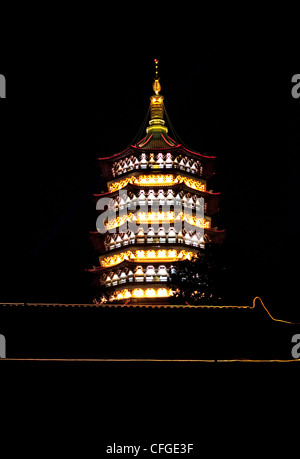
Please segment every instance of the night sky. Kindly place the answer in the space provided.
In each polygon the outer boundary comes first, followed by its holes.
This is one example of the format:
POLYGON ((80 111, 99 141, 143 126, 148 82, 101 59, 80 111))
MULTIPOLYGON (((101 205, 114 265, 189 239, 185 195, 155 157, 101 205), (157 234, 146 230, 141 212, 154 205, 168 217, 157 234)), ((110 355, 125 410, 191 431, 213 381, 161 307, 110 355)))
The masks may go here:
POLYGON ((0 144, 2 161, 1 176, 2 196, 1 251, 1 301, 91 302, 91 277, 84 270, 97 263, 87 232, 95 229, 96 214, 93 193, 104 190, 96 158, 120 152, 131 143, 143 122, 152 92, 153 58, 160 59, 160 80, 168 114, 178 135, 190 149, 217 156, 214 190, 222 192, 220 208, 220 227, 225 227, 229 269, 228 282, 228 296, 235 303, 250 304, 254 296, 260 296, 273 312, 288 319, 299 319, 298 286, 299 219, 298 214, 299 186, 299 165, 300 99, 291 98, 291 76, 299 72, 294 51, 289 43, 280 45, 269 37, 262 40, 237 40, 229 45, 220 38, 215 44, 204 36, 173 42, 170 34, 167 41, 146 42, 141 48, 138 37, 129 42, 95 39, 96 33, 70 36, 60 31, 54 35, 27 36, 1 55, 0 70, 7 77, 7 100, 0 100, 1 132, 0 144))
MULTIPOLYGON (((208 17, 201 3, 125 3, 97 2, 95 12, 90 3, 15 5, 10 19, 1 4, 0 50, 0 73, 7 77, 7 99, 0 99, 0 189, 1 195, 0 256, 0 302, 92 302, 91 277, 85 270, 97 263, 88 232, 95 229, 96 212, 93 194, 104 190, 97 159, 122 151, 133 141, 144 119, 152 92, 153 58, 160 59, 160 78, 167 112, 178 135, 191 150, 216 155, 215 191, 221 191, 220 226, 225 228, 228 269, 227 304, 252 304, 252 298, 259 295, 275 317, 300 323, 299 288, 299 233, 300 99, 291 98, 292 76, 300 73, 299 44, 299 18, 289 4, 286 23, 283 17, 284 7, 281 3, 279 18, 274 13, 276 5, 269 6, 264 18, 262 3, 257 6, 224 4, 225 13, 213 2, 213 15, 208 17), (298 37, 288 36, 294 30, 298 37)), ((293 453, 300 426, 292 412, 297 413, 297 363, 222 363, 214 359, 265 358, 290 359, 291 338, 300 326, 274 323, 260 308, 237 315, 236 310, 115 308, 27 308, 1 307, 1 332, 7 339, 7 359, 0 359, 2 389, 1 408, 2 419, 1 442, 8 450, 40 458, 41 445, 55 457, 59 451, 89 457, 104 457, 107 444, 134 444, 149 448, 151 443, 195 443, 195 458, 209 450, 214 455, 240 457, 246 447, 253 457, 258 451, 293 453), (188 362, 111 362, 13 361, 11 355, 31 358, 157 358, 213 358, 212 363, 188 362), (288 424, 288 436, 282 426, 288 424)))

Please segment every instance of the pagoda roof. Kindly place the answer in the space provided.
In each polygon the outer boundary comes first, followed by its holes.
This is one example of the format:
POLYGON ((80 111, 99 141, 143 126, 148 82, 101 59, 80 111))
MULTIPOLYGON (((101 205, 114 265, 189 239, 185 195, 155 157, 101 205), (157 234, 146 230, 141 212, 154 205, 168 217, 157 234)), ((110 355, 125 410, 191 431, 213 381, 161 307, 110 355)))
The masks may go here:
POLYGON ((161 146, 154 147, 155 143, 155 138, 151 141, 149 138, 150 144, 149 142, 147 149, 145 142, 143 145, 143 141, 147 138, 145 137, 141 141, 134 145, 129 146, 120 152, 106 157, 98 157, 98 161, 107 161, 112 162, 126 157, 130 154, 134 154, 136 152, 142 153, 143 151, 147 151, 147 152, 152 150, 157 151, 163 150, 167 151, 172 152, 176 150, 181 150, 187 154, 200 158, 199 157, 210 160, 210 159, 214 159, 217 157, 214 155, 209 155, 201 153, 191 150, 185 146, 181 144, 176 143, 172 139, 173 145, 167 144, 164 139, 157 139, 157 145, 160 144, 161 146))
MULTIPOLYGON (((150 139, 148 144, 142 147, 140 145, 144 145, 141 141, 135 145, 131 145, 124 150, 111 156, 103 157, 98 158, 101 171, 104 177, 108 179, 112 179, 112 167, 113 163, 123 160, 131 156, 137 157, 143 153, 159 153, 157 152, 176 154, 180 155, 181 154, 194 159, 195 160, 201 160, 201 162, 205 162, 206 164, 210 164, 214 161, 216 157, 211 155, 202 154, 189 149, 181 144, 174 144, 174 146, 170 146, 166 144, 157 139, 150 139), (158 145, 162 145, 159 148, 158 145)), ((141 171, 141 168, 136 170, 141 171)))
MULTIPOLYGON (((219 198, 221 194, 220 192, 203 191, 188 187, 185 183, 179 183, 174 185, 167 184, 163 185, 155 185, 147 186, 147 189, 157 189, 170 188, 175 191, 183 190, 190 193, 195 194, 206 199, 211 198, 219 198)), ((119 192, 127 190, 127 191, 132 190, 137 190, 145 188, 145 186, 134 184, 129 183, 125 186, 119 190, 117 190, 110 192, 109 191, 102 193, 94 193, 94 199, 97 200, 101 197, 105 197, 104 196, 112 198, 119 195, 119 192)), ((180 173, 184 173, 184 171, 180 171, 180 173)), ((189 176, 194 178, 194 176, 190 175, 189 176)))
POLYGON ((196 152, 184 146, 180 140, 180 143, 169 136, 168 129, 166 125, 165 116, 166 116, 168 124, 172 130, 172 134, 176 139, 178 138, 167 115, 164 103, 164 97, 161 93, 161 86, 160 79, 158 75, 158 71, 156 66, 155 79, 152 86, 154 92, 150 98, 150 105, 147 115, 150 115, 146 129, 146 132, 143 138, 137 137, 139 140, 131 142, 133 143, 122 151, 113 155, 104 157, 99 157, 100 165, 102 172, 105 177, 109 177, 111 173, 111 163, 125 158, 129 155, 134 155, 150 151, 157 152, 161 151, 166 152, 173 152, 178 150, 189 156, 199 159, 212 160, 216 157, 196 152))
POLYGON ((177 142, 170 138, 167 134, 159 133, 155 136, 152 132, 152 134, 148 136, 146 136, 134 145, 132 146, 135 148, 150 150, 159 150, 164 149, 162 150, 169 149, 174 147, 178 147, 181 145, 177 143, 177 142))

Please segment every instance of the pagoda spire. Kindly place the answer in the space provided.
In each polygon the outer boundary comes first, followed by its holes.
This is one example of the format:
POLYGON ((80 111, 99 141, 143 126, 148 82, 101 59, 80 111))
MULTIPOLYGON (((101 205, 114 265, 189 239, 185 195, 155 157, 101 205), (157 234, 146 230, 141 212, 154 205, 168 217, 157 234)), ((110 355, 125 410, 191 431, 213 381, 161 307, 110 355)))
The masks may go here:
POLYGON ((153 85, 153 89, 156 95, 158 95, 161 90, 161 86, 159 81, 158 72, 158 65, 159 61, 158 59, 154 59, 155 67, 155 77, 153 85))
POLYGON ((149 124, 146 130, 146 136, 140 142, 136 143, 139 148, 153 149, 160 148, 167 148, 172 147, 176 145, 175 141, 168 137, 168 129, 165 124, 164 115, 165 110, 164 105, 164 96, 160 93, 161 89, 160 79, 158 70, 158 66, 159 60, 154 58, 155 74, 152 86, 154 93, 150 97, 150 115, 149 124))
MULTIPOLYGON (((156 122, 152 124, 163 126, 165 123, 163 120, 164 110, 164 106, 163 102, 164 98, 160 93, 161 89, 161 86, 158 75, 158 63, 159 63, 158 59, 154 59, 155 69, 155 78, 152 86, 153 88, 154 93, 150 98, 150 106, 151 120, 156 120, 156 122)), ((151 125, 151 121, 150 124, 151 125)))

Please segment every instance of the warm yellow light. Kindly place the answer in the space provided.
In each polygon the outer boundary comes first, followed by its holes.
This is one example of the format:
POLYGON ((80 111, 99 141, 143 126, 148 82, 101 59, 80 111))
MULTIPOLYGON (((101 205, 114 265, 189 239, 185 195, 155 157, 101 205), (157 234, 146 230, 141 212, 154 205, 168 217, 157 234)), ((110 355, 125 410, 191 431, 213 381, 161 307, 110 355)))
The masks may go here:
POLYGON ((108 184, 108 188, 109 192, 113 192, 123 188, 129 183, 133 183, 133 177, 131 176, 132 177, 128 177, 115 182, 109 185, 108 184))
POLYGON ((145 293, 146 296, 149 297, 155 297, 156 295, 156 291, 152 288, 148 288, 145 293))
POLYGON ((106 267, 114 266, 115 265, 120 263, 125 260, 129 260, 132 256, 133 255, 131 251, 127 251, 119 254, 106 257, 102 259, 100 257, 100 262, 101 266, 106 267))
POLYGON ((178 259, 183 259, 187 258, 189 255, 189 253, 192 257, 193 253, 194 252, 188 252, 184 250, 179 251, 174 249, 170 249, 172 250, 139 250, 135 251, 136 262, 137 261, 141 259, 150 259, 153 261, 158 260, 162 260, 175 261, 178 259))
POLYGON ((106 257, 102 259, 100 257, 100 262, 101 266, 106 267, 113 266, 120 263, 125 260, 131 260, 137 262, 144 260, 150 261, 154 262, 158 260, 161 261, 174 261, 188 259, 192 259, 194 252, 183 250, 179 251, 174 249, 168 250, 140 250, 123 252, 119 254, 106 257))
POLYGON ((132 220, 136 221, 138 223, 146 222, 163 221, 170 221, 174 220, 175 215, 174 211, 169 211, 161 212, 163 211, 159 212, 138 212, 134 215, 132 216, 132 220))
POLYGON ((135 288, 132 292, 127 289, 125 289, 116 293, 112 295, 111 300, 117 300, 128 299, 132 297, 137 298, 144 298, 142 297, 151 298, 158 298, 167 297, 172 295, 172 290, 167 288, 157 288, 159 289, 149 288, 145 289, 139 288, 135 288))
POLYGON ((194 215, 186 214, 182 212, 181 212, 177 215, 176 219, 180 221, 186 220, 189 224, 202 228, 210 228, 210 220, 208 220, 205 218, 198 217, 194 215))
POLYGON ((157 296, 160 297, 165 297, 170 296, 171 291, 166 289, 167 288, 159 288, 157 292, 157 296))
POLYGON ((108 230, 113 228, 118 227, 125 223, 125 222, 130 220, 132 216, 132 212, 128 214, 122 215, 121 217, 117 217, 113 219, 108 221, 105 225, 105 226, 107 229, 108 230))
POLYGON ((131 297, 132 296, 130 291, 127 289, 125 289, 116 293, 111 296, 110 300, 118 300, 127 299, 131 297))
POLYGON ((201 182, 201 181, 190 178, 183 176, 178 175, 177 177, 178 183, 184 182, 188 187, 201 191, 205 191, 206 190, 206 186, 205 183, 201 182))
POLYGON ((172 292, 171 289, 163 288, 156 289, 152 288, 149 288, 145 290, 143 289, 134 289, 131 296, 140 298, 143 297, 151 298, 162 297, 166 297, 171 296, 172 292))
POLYGON ((132 293, 132 296, 137 297, 143 297, 144 295, 144 290, 142 289, 134 289, 132 293))
MULTIPOLYGON (((107 230, 120 226, 128 221, 134 221, 138 223, 148 223, 161 221, 162 222, 173 222, 175 218, 175 211, 168 211, 164 212, 138 212, 135 214, 129 213, 113 219, 108 221, 105 226, 106 226, 107 230)), ((210 228, 210 221, 205 218, 200 218, 193 215, 187 214, 181 212, 176 215, 176 220, 182 221, 186 220, 190 224, 202 228, 210 228)))
POLYGON ((123 188, 129 183, 139 185, 150 186, 157 185, 155 186, 164 185, 173 185, 184 182, 188 187, 201 191, 206 191, 206 186, 204 182, 191 178, 179 175, 169 174, 150 175, 152 174, 148 175, 131 176, 114 182, 107 186, 110 192, 112 192, 123 188))

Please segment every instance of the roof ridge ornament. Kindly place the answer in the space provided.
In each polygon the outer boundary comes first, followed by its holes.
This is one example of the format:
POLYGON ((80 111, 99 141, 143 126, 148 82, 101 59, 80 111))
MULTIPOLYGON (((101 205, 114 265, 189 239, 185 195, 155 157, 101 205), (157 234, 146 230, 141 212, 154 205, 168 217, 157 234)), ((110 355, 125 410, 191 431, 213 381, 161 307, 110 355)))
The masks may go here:
POLYGON ((161 90, 161 86, 159 81, 158 72, 158 65, 159 61, 158 59, 154 59, 155 69, 155 77, 153 85, 153 89, 156 95, 158 95, 161 90))

